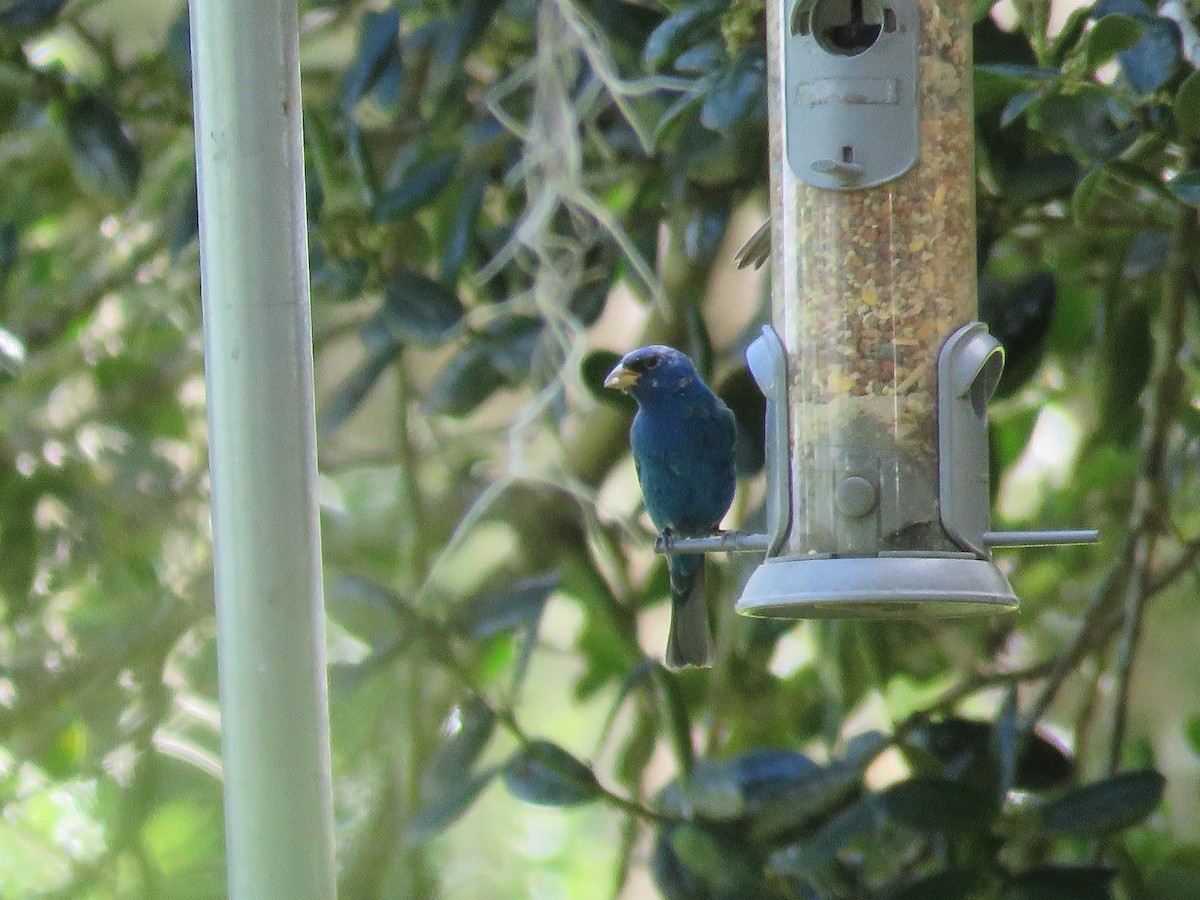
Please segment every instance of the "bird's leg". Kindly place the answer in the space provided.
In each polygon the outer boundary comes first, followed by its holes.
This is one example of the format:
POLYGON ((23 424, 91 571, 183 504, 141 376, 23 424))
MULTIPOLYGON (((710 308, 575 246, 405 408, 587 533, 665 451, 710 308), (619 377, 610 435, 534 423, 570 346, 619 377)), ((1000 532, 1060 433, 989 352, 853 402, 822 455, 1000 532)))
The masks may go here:
POLYGON ((656 552, 666 555, 680 552, 676 549, 677 541, 687 541, 704 540, 709 542, 716 540, 720 542, 718 546, 710 547, 704 551, 690 550, 682 551, 686 553, 707 552, 734 549, 725 545, 735 543, 748 534, 738 530, 723 530, 718 528, 706 535, 694 535, 684 538, 676 538, 669 529, 663 529, 656 539, 655 548, 656 552))

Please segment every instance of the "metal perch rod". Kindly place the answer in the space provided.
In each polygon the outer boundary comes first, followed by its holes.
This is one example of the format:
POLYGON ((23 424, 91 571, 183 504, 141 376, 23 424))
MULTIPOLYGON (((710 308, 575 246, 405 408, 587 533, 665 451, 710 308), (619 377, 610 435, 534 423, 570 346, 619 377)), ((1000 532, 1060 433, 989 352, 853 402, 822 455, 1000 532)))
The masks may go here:
MULTIPOLYGON (((665 555, 698 554, 713 552, 766 552, 769 547, 769 535, 736 531, 725 531, 709 536, 682 539, 659 535, 655 545, 656 552, 665 555)), ((988 531, 983 534, 984 543, 990 547, 1017 547, 1079 545, 1099 542, 1099 532, 1095 528, 1057 531, 1040 530, 988 531)))

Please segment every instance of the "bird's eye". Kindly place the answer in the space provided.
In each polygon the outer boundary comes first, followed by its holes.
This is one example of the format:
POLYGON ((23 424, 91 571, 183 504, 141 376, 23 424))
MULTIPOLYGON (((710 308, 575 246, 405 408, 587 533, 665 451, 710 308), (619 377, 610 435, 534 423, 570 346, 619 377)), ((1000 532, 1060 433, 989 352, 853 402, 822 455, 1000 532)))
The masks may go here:
POLYGON ((644 364, 646 369, 651 369, 657 367, 661 361, 661 358, 657 356, 651 356, 646 359, 644 364))

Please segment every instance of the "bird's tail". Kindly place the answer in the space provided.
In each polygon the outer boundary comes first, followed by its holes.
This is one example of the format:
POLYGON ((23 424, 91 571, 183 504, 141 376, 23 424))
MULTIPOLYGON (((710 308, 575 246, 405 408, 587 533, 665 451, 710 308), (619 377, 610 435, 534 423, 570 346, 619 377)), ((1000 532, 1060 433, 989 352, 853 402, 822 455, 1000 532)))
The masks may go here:
POLYGON ((677 669, 689 666, 708 667, 712 666, 712 640, 710 632, 706 591, 704 556, 683 554, 668 557, 672 603, 670 629, 665 656, 667 668, 677 669))

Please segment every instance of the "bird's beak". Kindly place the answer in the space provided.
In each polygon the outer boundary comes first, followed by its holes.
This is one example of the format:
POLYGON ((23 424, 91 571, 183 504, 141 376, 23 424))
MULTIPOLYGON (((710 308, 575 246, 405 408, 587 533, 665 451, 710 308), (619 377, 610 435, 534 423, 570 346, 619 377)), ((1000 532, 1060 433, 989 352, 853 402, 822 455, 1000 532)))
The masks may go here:
POLYGON ((619 390, 626 391, 634 385, 640 377, 638 373, 628 368, 622 363, 618 363, 607 376, 604 381, 604 387, 619 390))

